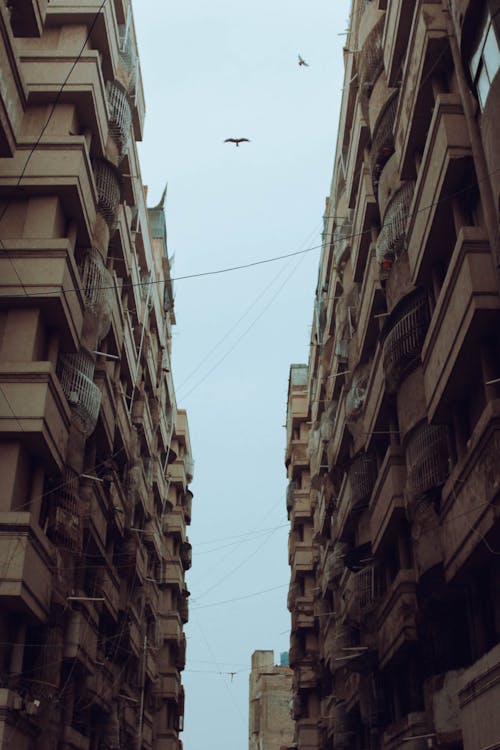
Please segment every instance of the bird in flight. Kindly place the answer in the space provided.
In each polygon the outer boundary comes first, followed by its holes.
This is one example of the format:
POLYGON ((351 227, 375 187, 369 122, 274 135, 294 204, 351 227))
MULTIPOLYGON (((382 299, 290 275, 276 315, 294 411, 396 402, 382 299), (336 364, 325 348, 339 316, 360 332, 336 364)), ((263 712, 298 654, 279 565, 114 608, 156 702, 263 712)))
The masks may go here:
POLYGON ((298 65, 300 66, 304 66, 309 67, 309 64, 304 60, 300 54, 298 54, 298 65))
POLYGON ((248 138, 229 138, 225 139, 224 143, 233 143, 238 147, 241 142, 250 142, 248 138))

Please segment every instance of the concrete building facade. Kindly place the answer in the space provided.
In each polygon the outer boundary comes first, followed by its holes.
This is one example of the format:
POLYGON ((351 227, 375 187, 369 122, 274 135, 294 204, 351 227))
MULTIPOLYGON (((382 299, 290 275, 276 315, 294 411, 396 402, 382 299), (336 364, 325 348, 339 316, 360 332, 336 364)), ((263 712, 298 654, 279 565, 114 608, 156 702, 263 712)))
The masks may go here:
POLYGON ((295 738, 298 750, 419 750, 430 747, 451 750, 493 750, 500 747, 500 461, 500 313, 499 252, 500 144, 495 128, 500 112, 500 3, 496 0, 354 0, 344 54, 345 78, 331 191, 326 203, 322 252, 315 299, 309 363, 291 366, 288 396, 286 467, 289 481, 287 505, 291 525, 289 551, 291 578, 288 603, 292 620, 290 664, 293 669, 295 738))
POLYGON ((12 0, 0 3, 0 576, 0 748, 22 750, 180 750, 184 698, 180 672, 184 668, 186 643, 182 628, 189 615, 185 571, 191 566, 191 549, 185 530, 191 519, 193 465, 186 412, 177 408, 170 364, 172 326, 175 322, 163 198, 158 206, 148 209, 136 149, 144 125, 144 98, 130 1, 12 0))
POLYGON ((275 665, 273 650, 257 650, 252 654, 251 669, 249 680, 249 750, 287 750, 293 740, 293 722, 290 715, 290 704, 292 696, 292 670, 287 666, 275 665))

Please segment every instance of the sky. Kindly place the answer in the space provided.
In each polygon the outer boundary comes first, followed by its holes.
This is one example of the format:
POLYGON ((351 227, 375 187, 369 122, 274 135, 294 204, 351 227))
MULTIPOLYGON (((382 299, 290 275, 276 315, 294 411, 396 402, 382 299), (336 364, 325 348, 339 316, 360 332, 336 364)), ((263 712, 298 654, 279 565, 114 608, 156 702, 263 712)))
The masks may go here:
POLYGON ((156 204, 168 180, 166 215, 173 277, 231 267, 311 248, 301 255, 241 270, 174 282, 176 324, 173 336, 173 372, 178 405, 187 409, 195 466, 193 516, 189 537, 193 547, 193 567, 186 575, 190 596, 190 620, 186 628, 187 644, 185 729, 182 735, 185 750, 243 750, 248 747, 248 678, 253 650, 274 649, 276 662, 289 645, 290 616, 286 607, 288 582, 285 449, 287 388, 290 363, 307 362, 325 199, 329 195, 343 77, 343 50, 350 6, 349 0, 254 0, 250 3, 142 0, 133 6, 146 102, 146 126, 139 152, 143 182, 148 186, 148 205, 156 204), (250 138, 238 148, 222 141, 230 136, 250 138), (298 66, 299 52, 310 66, 298 66))

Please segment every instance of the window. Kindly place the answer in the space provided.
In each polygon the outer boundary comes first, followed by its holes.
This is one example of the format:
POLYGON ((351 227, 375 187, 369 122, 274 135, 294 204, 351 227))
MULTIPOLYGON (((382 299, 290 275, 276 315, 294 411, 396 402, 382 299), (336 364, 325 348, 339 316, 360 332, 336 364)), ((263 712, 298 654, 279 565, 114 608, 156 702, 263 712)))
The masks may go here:
POLYGON ((500 55, 494 27, 492 23, 490 15, 488 11, 482 25, 477 43, 474 48, 470 59, 469 68, 479 101, 481 110, 484 110, 489 91, 500 64, 500 55))

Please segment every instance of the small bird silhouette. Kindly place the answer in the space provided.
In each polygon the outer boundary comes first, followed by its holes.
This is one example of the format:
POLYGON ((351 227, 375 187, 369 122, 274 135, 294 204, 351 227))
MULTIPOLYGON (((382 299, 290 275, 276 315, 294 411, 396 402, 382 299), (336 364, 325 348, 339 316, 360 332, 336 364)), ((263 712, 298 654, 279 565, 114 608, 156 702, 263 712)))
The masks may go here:
POLYGON ((304 60, 300 54, 298 54, 298 65, 300 66, 304 66, 309 67, 309 64, 304 60))
POLYGON ((247 138, 228 138, 224 140, 224 143, 235 143, 236 147, 239 147, 240 142, 249 142, 251 141, 247 138))

